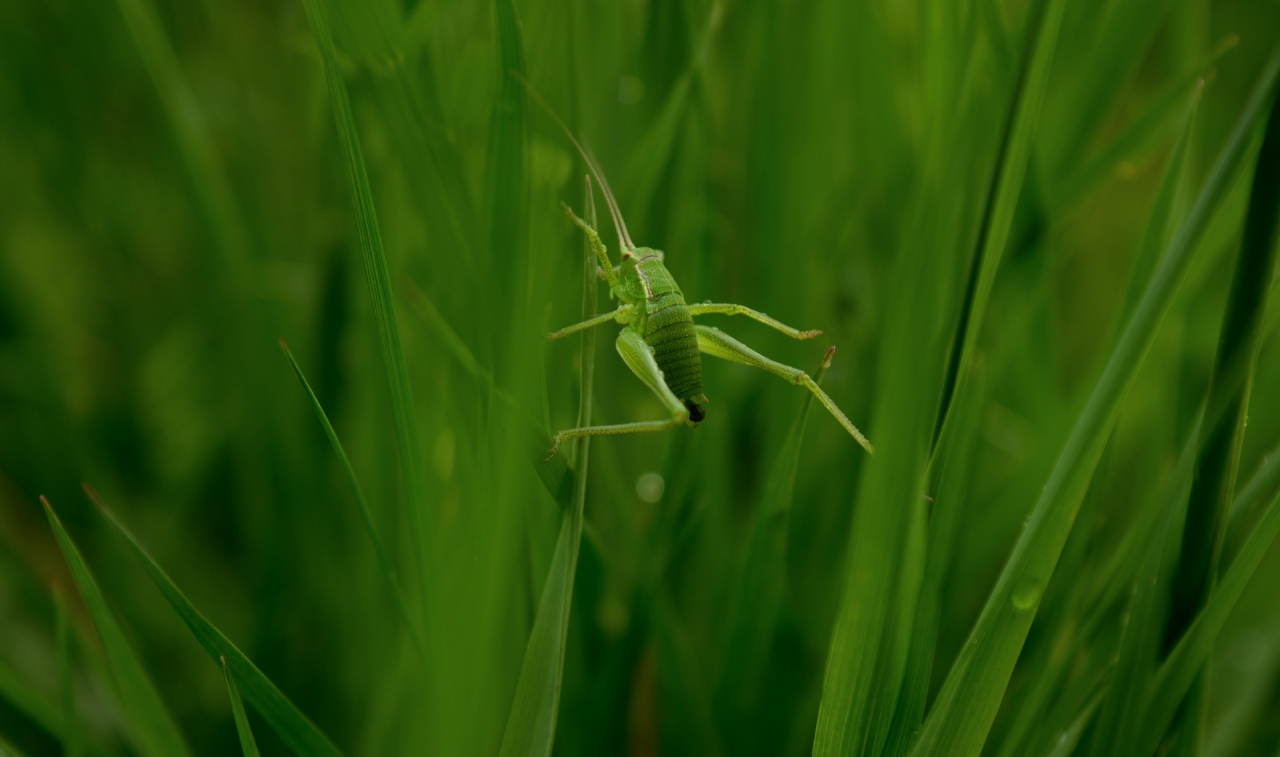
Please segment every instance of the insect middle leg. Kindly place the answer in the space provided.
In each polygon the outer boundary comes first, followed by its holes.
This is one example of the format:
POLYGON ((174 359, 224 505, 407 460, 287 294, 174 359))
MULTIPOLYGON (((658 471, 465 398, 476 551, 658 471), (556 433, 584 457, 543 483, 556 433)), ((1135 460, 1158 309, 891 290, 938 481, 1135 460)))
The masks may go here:
POLYGON ((549 341, 553 341, 587 329, 607 323, 611 321, 626 322, 626 316, 633 310, 634 306, 630 304, 624 304, 615 310, 566 327, 555 332, 546 334, 545 338, 549 341))
POLYGON ((768 371, 785 379, 796 385, 808 388, 856 441, 870 453, 874 454, 873 446, 832 400, 806 372, 778 362, 764 356, 744 344, 715 328, 697 325, 695 330, 700 350, 704 353, 768 371))
POLYGON ((812 330, 802 331, 789 326, 761 312, 736 304, 724 304, 700 303, 689 305, 690 314, 696 316, 706 314, 744 315, 779 331, 795 339, 810 339, 822 335, 821 330, 812 330))
POLYGON ((616 342, 618 352, 632 372, 652 390, 672 413, 670 420, 583 427, 564 430, 554 435, 552 447, 548 454, 547 460, 554 456, 564 441, 589 436, 602 436, 661 431, 676 428, 689 422, 689 411, 668 387, 649 347, 633 328, 623 328, 616 342))

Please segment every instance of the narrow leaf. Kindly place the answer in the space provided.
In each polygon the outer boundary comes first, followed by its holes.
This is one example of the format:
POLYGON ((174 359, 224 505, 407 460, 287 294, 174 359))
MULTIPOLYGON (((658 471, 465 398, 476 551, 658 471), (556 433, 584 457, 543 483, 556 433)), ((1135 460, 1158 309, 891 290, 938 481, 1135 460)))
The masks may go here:
POLYGON ((260 754, 251 730, 239 691, 237 687, 225 657, 221 657, 220 660, 224 674, 239 739, 243 754, 247 757, 259 757, 260 754))
MULTIPOLYGON (((551 755, 558 712, 573 590, 583 527, 590 436, 576 441, 574 449, 573 498, 570 507, 566 509, 524 658, 514 700, 508 718, 500 754, 504 757, 520 755, 551 755)), ((578 421, 580 426, 590 426, 595 362, 595 329, 586 329, 581 335, 581 391, 578 421)), ((596 261, 590 245, 584 240, 583 321, 588 320, 597 314, 596 261)), ((590 178, 586 182, 585 217, 594 228, 597 220, 590 178)))
POLYGON ((227 665, 243 689, 244 695, 289 746, 301 757, 340 757, 341 753, 285 696, 232 642, 197 610, 129 530, 105 504, 92 488, 85 484, 86 492, 113 526, 119 530, 144 569, 214 662, 219 664, 224 657, 227 665))
MULTIPOLYGON (((425 462, 415 413, 409 374, 398 325, 386 259, 371 190, 347 90, 339 67, 331 34, 320 0, 303 0, 321 56, 333 113, 347 171, 346 176, 370 295, 377 327, 380 349, 388 382, 410 516, 422 591, 426 597, 432 584, 428 579, 430 567, 425 462)), ((425 612, 431 613, 433 603, 425 601, 425 612)))
MULTIPOLYGON (((761 692, 761 682, 782 607, 787 580, 787 545, 794 488, 806 424, 813 395, 807 392, 770 473, 757 510, 739 587, 737 602, 731 616, 719 680, 714 699, 721 730, 731 751, 737 753, 745 751, 741 741, 751 731, 747 727, 761 692)), ((835 350, 833 346, 828 351, 813 379, 820 384, 831 363, 835 350)))
POLYGON ((1212 67, 1238 44, 1238 37, 1230 35, 1217 45, 1204 59, 1164 85, 1152 99, 1150 105, 1100 151, 1084 161, 1062 181, 1047 189, 1046 212, 1052 217, 1059 215, 1071 206, 1125 160, 1132 159, 1161 132, 1160 127, 1173 112, 1188 90, 1197 85, 1212 67))
POLYGON ((1233 561, 1218 587, 1160 668, 1148 690, 1148 699, 1137 745, 1131 754, 1148 755, 1153 753, 1182 701, 1212 650, 1216 638, 1256 569, 1268 551, 1280 527, 1280 496, 1276 496, 1271 502, 1233 561))
POLYGON ((119 699, 138 749, 149 757, 188 757, 189 753, 181 734, 171 715, 126 639, 124 633, 101 593, 97 584, 77 548, 65 530, 47 499, 41 497, 51 529, 67 561, 96 628, 119 699))
POLYGON ((408 599, 399 581, 393 562, 377 533, 365 496, 343 447, 318 399, 285 341, 282 337, 279 344, 307 395, 332 447, 346 474, 361 513, 362 518, 384 576, 387 581, 405 625, 420 656, 425 662, 428 649, 425 636, 409 609, 408 599))
POLYGON ((973 630, 951 670, 912 754, 918 757, 925 755, 977 755, 982 748, 1043 593, 1073 524, 1075 513, 1122 401, 1191 262, 1199 242, 1238 173, 1251 133, 1273 98, 1280 54, 1271 56, 1235 128, 1191 210, 1171 242, 1077 422, 973 630))

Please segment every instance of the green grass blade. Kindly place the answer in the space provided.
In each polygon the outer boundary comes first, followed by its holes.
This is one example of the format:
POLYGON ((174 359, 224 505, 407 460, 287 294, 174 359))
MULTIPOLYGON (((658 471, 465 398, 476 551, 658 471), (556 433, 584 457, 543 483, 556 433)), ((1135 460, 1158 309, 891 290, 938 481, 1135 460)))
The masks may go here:
POLYGON ((1127 609, 1112 681, 1103 698, 1101 713, 1094 729, 1090 755, 1094 757, 1130 755, 1131 740, 1139 717, 1143 695, 1155 671, 1160 653, 1161 626, 1164 616, 1164 588, 1159 582, 1169 535, 1172 513, 1170 509, 1157 533, 1147 544, 1142 567, 1133 583, 1132 595, 1127 609))
POLYGON ((271 681, 220 631, 198 611, 130 531, 105 504, 91 487, 85 485, 86 492, 108 520, 124 537, 135 556, 169 603, 187 625, 192 634, 217 665, 224 658, 245 696, 295 753, 304 757, 341 757, 341 753, 317 727, 287 699, 271 681))
POLYGON ((1049 478, 964 647, 951 670, 912 754, 916 757, 927 755, 977 755, 982 748, 1045 588, 1073 524, 1075 513, 1122 401, 1193 258, 1199 242, 1238 173, 1256 123, 1270 105, 1280 67, 1280 55, 1270 57, 1256 87, 1196 201, 1173 238, 1070 435, 1049 478))
MULTIPOLYGON (((794 488, 813 393, 807 393, 801 401, 801 407, 789 431, 771 471, 757 510, 723 655, 714 701, 721 730, 731 753, 742 753, 747 748, 740 740, 750 732, 749 724, 760 693, 761 682, 783 603, 787 580, 787 545, 794 488)), ((836 351, 833 346, 828 351, 813 379, 820 384, 836 351)))
POLYGON ((1248 515, 1256 503, 1260 502, 1280 484, 1280 448, 1276 448, 1266 455, 1249 481, 1236 497, 1232 504, 1229 527, 1233 526, 1240 518, 1248 515))
POLYGON ((1056 217, 1085 195, 1122 162, 1135 156, 1160 132, 1160 127, 1175 109, 1189 88, 1196 86, 1213 66, 1238 44, 1238 37, 1231 35, 1218 44, 1204 59, 1163 86, 1152 99, 1150 105, 1100 151, 1083 162, 1078 169, 1067 175, 1064 180, 1047 189, 1046 210, 1050 217, 1056 217))
POLYGON ((146 757, 187 757, 190 753, 176 724, 156 689, 128 643, 120 626, 101 593, 88 567, 48 501, 42 497, 41 501, 56 539, 66 559, 91 615, 105 654, 114 685, 137 747, 146 757))
POLYGON ((892 757, 906 753, 913 735, 923 720, 941 618, 944 588, 961 523, 985 395, 985 381, 980 360, 974 368, 972 381, 967 382, 964 395, 957 398, 955 423, 949 424, 936 452, 928 490, 934 500, 929 517, 928 550, 903 688, 886 754, 892 757))
POLYGON ((935 435, 940 434, 945 423, 952 397, 965 379, 976 348, 988 302, 1010 233, 1032 150, 1053 60, 1066 0, 1043 0, 1034 11, 1040 15, 1037 31, 1020 69, 987 195, 971 261, 971 270, 945 380, 935 435))
POLYGON ((15 710, 28 718, 50 734, 65 738, 65 719, 56 706, 47 701, 43 697, 4 662, 0 662, 0 698, 15 710))
POLYGON ((565 449, 550 459, 546 459, 546 451, 552 447, 552 438, 543 424, 531 417, 525 408, 516 401, 514 397, 495 382, 492 374, 479 363, 465 343, 426 294, 411 282, 407 282, 404 289, 410 310, 430 327, 459 364, 487 392, 500 401, 513 416, 523 422, 528 439, 529 455, 536 473, 547 491, 560 506, 568 509, 571 505, 574 487, 573 469, 569 466, 565 449))
POLYGON ((391 558, 378 535, 365 496, 345 451, 318 399, 285 341, 282 337, 279 344, 307 395, 332 447, 346 474, 359 508, 365 526, 375 551, 381 569, 391 591, 403 620, 417 650, 425 663, 428 648, 425 636, 409 609, 409 602, 399 580, 391 558))
POLYGON ((53 597, 55 612, 55 644, 57 652, 58 687, 61 713, 62 729, 60 736, 64 757, 78 757, 83 753, 81 732, 77 713, 74 683, 74 668, 70 622, 61 594, 55 590, 53 597))
POLYGON ((1131 754, 1152 754, 1163 737, 1177 710, 1211 652, 1217 636, 1253 574, 1267 552, 1280 528, 1280 496, 1276 496, 1267 507, 1259 521, 1237 554, 1220 583, 1181 639, 1162 665, 1148 688, 1146 704, 1136 745, 1131 754))
MULTIPOLYGON (((1207 402, 1214 414, 1198 459, 1188 504, 1180 555, 1173 581, 1171 607, 1164 637, 1167 646, 1179 637, 1207 599, 1216 578, 1235 487, 1265 309, 1275 270, 1276 229, 1280 222, 1280 115, 1274 105, 1255 169, 1242 241, 1220 334, 1216 359, 1207 402), (1243 382, 1236 378, 1243 371, 1243 382)), ((1201 742, 1207 709, 1207 677, 1201 677, 1178 718, 1184 724, 1179 738, 1193 745, 1201 742)))
POLYGON ((1215 575, 1234 489, 1262 321, 1275 269, 1276 228, 1280 220, 1280 117, 1274 108, 1257 162, 1241 246, 1219 339, 1218 350, 1209 391, 1208 407, 1223 411, 1214 415, 1197 462, 1178 567, 1173 588, 1173 602, 1167 635, 1170 643, 1180 635, 1205 600, 1215 575), (1244 382, 1232 380, 1243 370, 1244 382))
MULTIPOLYGON (((428 530, 425 463, 416 417, 409 374, 398 325, 387 264, 368 177, 346 86, 339 67, 331 34, 320 0, 303 0, 322 59, 327 86, 346 169, 346 174, 372 308, 376 321, 380 348, 390 392, 394 423, 402 464, 406 497, 408 501, 421 588, 425 598, 430 592, 430 537, 428 530)), ((424 612, 430 615, 432 602, 425 602, 424 612)))
POLYGON ((1203 83, 1197 83, 1193 90, 1178 138, 1162 179, 1130 278, 1118 320, 1120 324, 1127 323, 1143 292, 1158 261, 1160 252, 1165 248, 1174 225, 1171 221, 1183 174, 1183 168, 1191 140, 1193 126, 1203 90, 1203 83))
POLYGON ((243 754, 247 757, 261 757, 257 746, 245 711, 240 693, 225 657, 221 657, 220 660, 231 704, 234 719, 243 754))
MULTIPOLYGON (((590 436, 575 442, 572 502, 565 513, 523 661, 513 703, 509 713, 500 753, 504 757, 523 755, 550 755, 553 746, 562 685, 565 653, 573 591, 583 528, 590 436)), ((594 382, 596 329, 586 329, 581 336, 579 427, 590 425, 594 382)), ((596 261, 590 245, 584 240, 583 321, 597 315, 596 261)), ((590 178, 586 182, 585 217, 594 228, 597 220, 590 178)))
MULTIPOLYGON (((529 229, 527 209, 529 182, 526 148, 527 108, 525 88, 522 81, 526 79, 524 43, 513 0, 492 0, 498 51, 499 81, 493 116, 493 131, 488 168, 488 193, 490 201, 488 277, 496 284, 491 306, 495 311, 495 323, 500 330, 516 327, 527 312, 527 294, 523 286, 527 272, 529 229), (513 275, 498 274, 498 268, 507 268, 513 275)), ((509 346, 517 351, 523 348, 518 338, 509 346)), ((500 369, 506 363, 499 361, 499 380, 505 379, 500 369)))

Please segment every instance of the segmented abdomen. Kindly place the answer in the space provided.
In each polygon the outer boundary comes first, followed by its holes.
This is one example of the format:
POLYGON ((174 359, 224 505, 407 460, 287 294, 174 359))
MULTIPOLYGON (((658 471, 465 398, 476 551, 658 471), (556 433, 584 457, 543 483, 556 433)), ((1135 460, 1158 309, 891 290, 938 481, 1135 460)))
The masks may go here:
POLYGON ((666 383, 676 397, 682 400, 699 397, 702 393, 702 369, 699 349, 691 315, 683 298, 679 292, 668 292, 654 297, 647 302, 647 318, 644 339, 653 349, 655 360, 664 374, 666 383))

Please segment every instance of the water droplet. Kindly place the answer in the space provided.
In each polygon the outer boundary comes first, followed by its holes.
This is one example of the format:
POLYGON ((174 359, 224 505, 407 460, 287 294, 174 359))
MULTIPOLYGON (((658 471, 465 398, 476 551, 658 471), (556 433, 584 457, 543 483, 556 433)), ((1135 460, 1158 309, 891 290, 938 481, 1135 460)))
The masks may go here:
POLYGON ((652 472, 641 475, 636 483, 636 492, 638 497, 642 500, 649 503, 655 503, 659 501, 664 493, 665 483, 661 475, 655 472, 652 472))
POLYGON ((1020 611, 1026 611, 1032 609, 1040 597, 1041 589, 1037 583, 1029 581, 1015 588, 1011 598, 1014 608, 1020 611))

